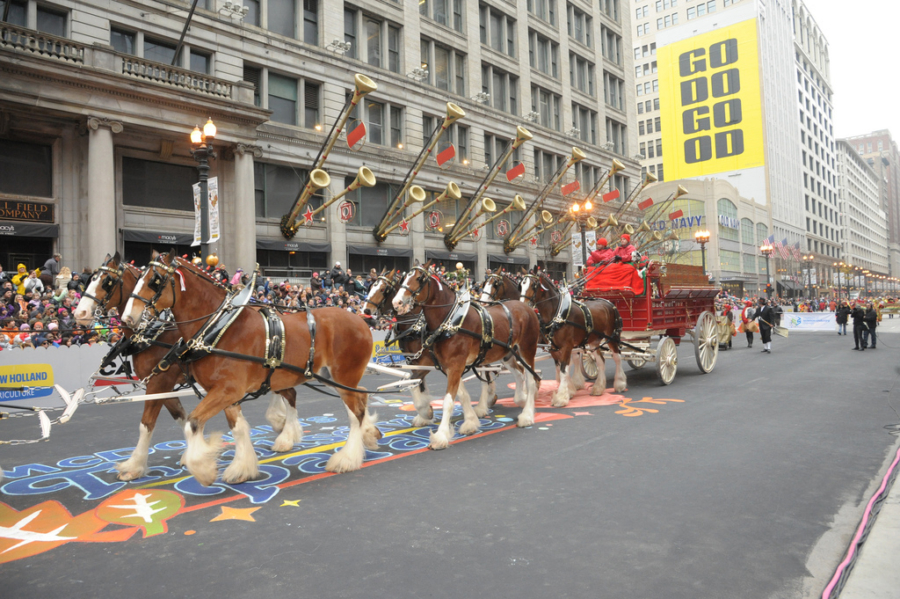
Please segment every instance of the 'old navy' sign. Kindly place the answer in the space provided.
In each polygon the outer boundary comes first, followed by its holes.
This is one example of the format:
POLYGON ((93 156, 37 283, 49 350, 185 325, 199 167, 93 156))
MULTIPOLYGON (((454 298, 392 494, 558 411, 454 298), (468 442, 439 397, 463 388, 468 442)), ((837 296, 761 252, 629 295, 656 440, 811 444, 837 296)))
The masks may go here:
POLYGON ((736 229, 740 229, 740 221, 736 218, 723 215, 719 215, 719 225, 727 228, 736 229))
MULTIPOLYGON (((700 226, 703 218, 702 216, 694 216, 682 217, 671 221, 671 229, 677 229, 690 228, 696 226, 700 226)), ((670 221, 664 220, 660 220, 650 223, 651 230, 664 230, 667 228, 670 221)))

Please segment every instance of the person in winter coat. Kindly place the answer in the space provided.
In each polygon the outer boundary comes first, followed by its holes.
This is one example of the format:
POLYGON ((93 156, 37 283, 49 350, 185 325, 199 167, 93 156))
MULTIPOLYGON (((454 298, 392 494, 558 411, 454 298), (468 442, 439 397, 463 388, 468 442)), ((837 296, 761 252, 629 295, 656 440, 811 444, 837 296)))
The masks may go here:
POLYGON ((861 351, 865 349, 862 338, 862 333, 864 326, 865 311, 861 305, 858 303, 853 306, 850 316, 853 323, 853 330, 855 346, 853 349, 861 351))
POLYGON ((759 325, 761 339, 763 344, 763 348, 762 352, 767 353, 771 353, 771 334, 774 327, 775 319, 775 313, 771 306, 768 305, 765 298, 759 298, 759 306, 756 315, 759 325))
POLYGON ((71 280, 67 283, 66 288, 68 290, 75 290, 78 294, 83 294, 85 290, 85 286, 84 281, 78 273, 73 273, 71 280))
POLYGON ((322 289, 323 285, 323 281, 319 276, 319 272, 314 272, 310 281, 310 287, 313 293, 317 293, 322 289))
POLYGON ((56 276, 60 273, 61 263, 60 265, 61 257, 60 253, 54 253, 53 256, 46 261, 43 267, 43 272, 40 276, 42 282, 45 288, 51 289, 55 286, 56 276))
POLYGON ((608 241, 604 238, 599 238, 596 243, 596 248, 590 255, 587 264, 589 266, 606 263, 611 261, 615 255, 614 251, 608 248, 608 241))
POLYGON ((863 317, 864 325, 862 339, 863 337, 863 349, 869 348, 869 341, 871 338, 871 349, 876 349, 876 338, 877 316, 878 316, 873 304, 871 302, 867 305, 864 319, 863 317))
POLYGON ((16 292, 20 294, 24 295, 25 292, 24 287, 25 279, 27 279, 29 275, 25 264, 20 263, 17 267, 17 274, 12 277, 11 280, 14 286, 16 286, 16 292))
POLYGON ((748 343, 748 348, 752 348, 754 337, 752 328, 756 328, 752 325, 752 321, 756 318, 756 314, 752 306, 752 303, 749 299, 744 302, 745 306, 741 312, 741 319, 742 327, 745 333, 748 343))
POLYGON ((44 292, 44 285, 38 276, 38 271, 32 271, 24 281, 23 283, 24 293, 35 293, 39 294, 44 292))
POLYGON ((330 277, 335 287, 341 285, 345 285, 349 281, 349 277, 345 273, 342 268, 340 262, 335 262, 334 266, 330 272, 330 277))
POLYGON ((847 325, 851 310, 846 301, 842 301, 840 306, 836 310, 835 315, 838 328, 838 335, 847 335, 847 325))

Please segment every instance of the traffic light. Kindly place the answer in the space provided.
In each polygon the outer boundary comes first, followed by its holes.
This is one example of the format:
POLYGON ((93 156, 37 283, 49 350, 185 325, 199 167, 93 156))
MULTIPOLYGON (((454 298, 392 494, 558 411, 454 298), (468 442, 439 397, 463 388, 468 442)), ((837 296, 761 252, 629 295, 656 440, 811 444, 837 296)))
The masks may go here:
POLYGON ((772 291, 772 287, 771 283, 767 283, 766 286, 766 292, 767 296, 771 297, 772 291))

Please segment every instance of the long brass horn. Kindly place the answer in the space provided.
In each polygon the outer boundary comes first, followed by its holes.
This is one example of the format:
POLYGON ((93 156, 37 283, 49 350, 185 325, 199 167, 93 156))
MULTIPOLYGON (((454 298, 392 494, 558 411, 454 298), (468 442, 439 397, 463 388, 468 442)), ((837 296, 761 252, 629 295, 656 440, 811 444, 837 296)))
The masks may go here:
POLYGON ((513 249, 517 248, 526 240, 534 236, 538 236, 555 225, 552 213, 547 210, 542 210, 540 214, 540 218, 536 220, 535 224, 522 233, 519 237, 519 242, 514 245, 513 249))
POLYGON ((639 194, 649 185, 657 181, 657 177, 653 173, 647 172, 645 175, 641 185, 635 188, 629 196, 609 218, 615 220, 616 224, 609 223, 613 226, 616 226, 618 222, 616 219, 623 214, 639 194))
POLYGON ((314 216, 343 197, 349 192, 354 191, 360 187, 373 187, 377 181, 375 176, 369 167, 363 166, 359 168, 357 176, 351 184, 345 189, 325 202, 323 205, 313 210, 311 216, 314 216))
POLYGON ((573 227, 575 222, 569 222, 566 226, 562 231, 562 241, 556 245, 552 246, 551 251, 551 256, 557 256, 564 248, 569 246, 571 242, 571 238, 567 236, 573 227))
POLYGON ((517 126, 515 138, 511 141, 505 153, 499 157, 479 186, 477 191, 469 201, 452 228, 445 236, 445 244, 449 249, 453 249, 460 239, 466 235, 457 235, 457 232, 469 227, 473 219, 471 214, 497 175, 502 169, 505 164, 513 154, 515 150, 527 141, 531 140, 534 136, 528 130, 521 126, 517 126))
MULTIPOLYGON (((403 220, 409 221, 426 211, 435 205, 443 201, 448 197, 457 200, 461 198, 461 192, 457 184, 450 181, 444 191, 433 200, 425 204, 408 217, 390 226, 385 232, 385 236, 399 227, 403 220)), ((409 195, 410 199, 404 204, 404 209, 413 203, 422 202, 427 194, 418 184, 411 187, 409 195)))
POLYGON ((535 199, 525 212, 522 219, 518 225, 514 227, 504 244, 504 252, 510 253, 525 227, 525 223, 542 207, 543 203, 571 166, 585 159, 586 157, 585 153, 577 147, 573 147, 569 158, 535 199))
MULTIPOLYGON (((476 227, 473 227, 478 216, 470 222, 465 231, 461 232, 458 237, 453 238, 457 242, 472 232, 475 228, 479 228, 485 226, 504 215, 505 215, 512 211, 524 211, 526 207, 524 199, 519 195, 515 195, 513 201, 501 211, 495 214, 476 227)), ((493 210, 489 210, 489 212, 494 212, 493 210)))
POLYGON ((431 135, 429 142, 423 148, 414 164, 409 170, 402 186, 389 205, 379 224, 373 229, 373 234, 378 242, 382 242, 386 237, 386 231, 393 220, 402 215, 404 197, 427 159, 446 130, 456 121, 465 117, 465 111, 456 104, 448 102, 446 106, 446 114, 444 119, 431 135))
POLYGON ((623 171, 626 167, 617 159, 613 159, 611 168, 607 173, 594 187, 591 192, 587 195, 586 199, 592 202, 600 192, 607 181, 611 180, 617 173, 623 171))
MULTIPOLYGON (((688 190, 682 185, 678 185, 675 193, 673 194, 658 206, 651 215, 647 218, 645 222, 650 223, 654 222, 663 211, 669 208, 674 201, 687 194, 688 190)), ((640 239, 634 241, 636 243, 640 243, 644 241, 645 235, 642 235, 640 239)))
POLYGON ((322 168, 339 137, 348 118, 352 111, 363 97, 377 89, 377 85, 367 76, 357 73, 354 77, 354 93, 343 108, 339 117, 335 122, 315 160, 307 180, 290 211, 282 217, 280 228, 283 236, 288 239, 292 239, 298 230, 297 220, 303 207, 308 200, 313 191, 329 185, 311 186, 315 175, 321 181, 322 168))
POLYGON ((633 226, 629 223, 624 226, 623 231, 624 233, 629 235, 629 236, 634 234, 635 230, 633 226))

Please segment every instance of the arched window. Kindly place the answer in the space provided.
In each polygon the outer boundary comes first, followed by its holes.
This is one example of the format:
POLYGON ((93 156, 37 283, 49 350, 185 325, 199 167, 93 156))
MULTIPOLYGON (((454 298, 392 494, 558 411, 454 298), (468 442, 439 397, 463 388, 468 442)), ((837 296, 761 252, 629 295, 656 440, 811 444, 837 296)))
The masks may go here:
POLYGON ((750 219, 744 218, 741 221, 741 238, 743 244, 755 245, 755 234, 754 223, 750 219))
POLYGON ((756 223, 756 232, 756 245, 761 246, 763 242, 769 235, 767 226, 763 223, 756 223))
MULTIPOLYGON (((724 216, 737 221, 737 208, 735 204, 726 198, 718 199, 717 207, 719 216, 724 216)), ((731 228, 720 223, 718 227, 719 239, 739 241, 739 233, 737 228, 731 228)))

